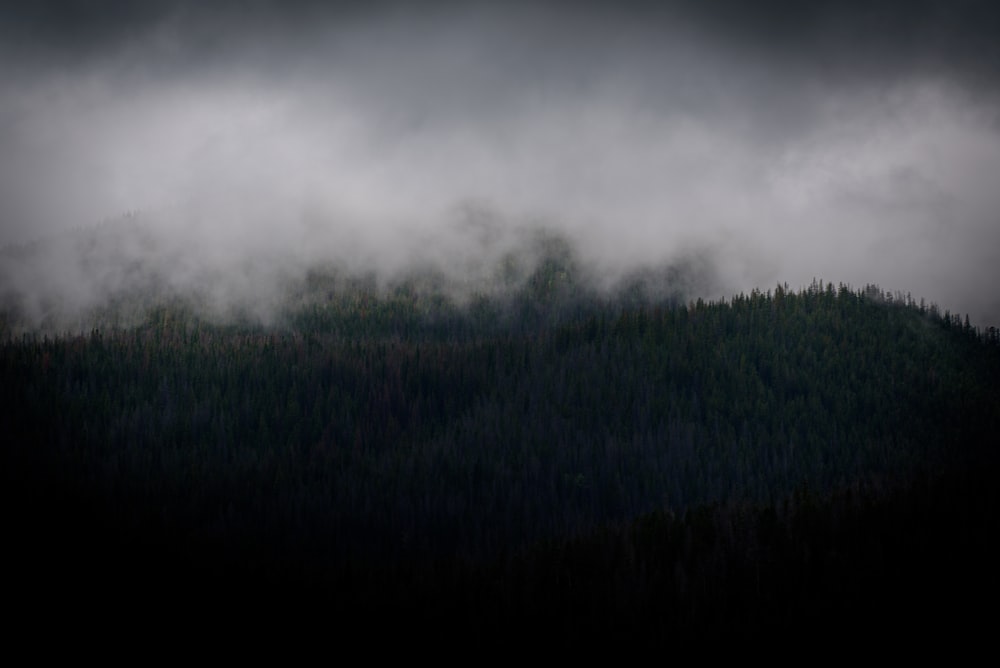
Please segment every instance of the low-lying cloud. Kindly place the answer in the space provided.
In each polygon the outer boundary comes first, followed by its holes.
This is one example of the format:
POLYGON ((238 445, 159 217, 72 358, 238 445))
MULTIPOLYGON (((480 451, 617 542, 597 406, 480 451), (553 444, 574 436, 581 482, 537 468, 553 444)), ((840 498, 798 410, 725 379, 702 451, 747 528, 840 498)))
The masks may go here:
POLYGON ((146 231, 105 254, 107 266, 82 268, 68 239, 55 251, 31 254, 10 246, 0 261, 2 288, 29 295, 33 303, 91 303, 130 278, 133 266, 177 289, 208 283, 220 305, 239 293, 276 294, 274 286, 315 263, 338 262, 387 275, 429 262, 458 277, 517 244, 520 231, 544 226, 572 240, 582 261, 609 277, 691 256, 711 257, 713 280, 700 288, 711 298, 782 282, 804 287, 814 278, 911 292, 986 324, 1000 324, 1000 187, 1000 115, 995 84, 996 51, 985 47, 990 28, 958 16, 944 30, 927 28, 937 2, 902 17, 897 35, 878 41, 879 17, 828 5, 772 25, 728 3, 716 15, 678 1, 664 10, 618 10, 436 5, 423 12, 387 5, 374 10, 295 3, 291 11, 260 2, 246 15, 226 3, 211 11, 173 2, 104 22, 88 14, 78 35, 59 13, 13 15, 0 34, 12 35, 0 73, 0 243, 23 244, 139 211, 130 221, 146 231))

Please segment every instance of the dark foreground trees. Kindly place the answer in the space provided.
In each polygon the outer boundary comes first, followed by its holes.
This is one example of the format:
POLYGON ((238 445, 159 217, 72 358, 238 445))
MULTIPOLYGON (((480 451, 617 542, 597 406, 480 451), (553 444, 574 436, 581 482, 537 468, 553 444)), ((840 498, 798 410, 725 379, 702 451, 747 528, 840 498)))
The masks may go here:
POLYGON ((544 266, 526 291, 508 298, 485 297, 465 307, 415 292, 343 291, 296 308, 279 326, 211 325, 179 307, 153 311, 142 326, 52 337, 10 337, 0 348, 5 524, 17 603, 37 611, 53 602, 80 615, 95 598, 114 602, 126 620, 133 609, 160 616, 159 601, 185 606, 195 616, 217 610, 259 621, 321 609, 318 619, 348 619, 336 629, 390 628, 429 637, 452 628, 471 638, 534 637, 565 644, 618 638, 658 646, 709 638, 751 640, 792 632, 820 637, 885 629, 975 629, 980 598, 995 597, 996 450, 1000 413, 1000 353, 994 337, 878 291, 820 286, 738 296, 723 303, 620 300, 574 293, 561 268, 544 266))

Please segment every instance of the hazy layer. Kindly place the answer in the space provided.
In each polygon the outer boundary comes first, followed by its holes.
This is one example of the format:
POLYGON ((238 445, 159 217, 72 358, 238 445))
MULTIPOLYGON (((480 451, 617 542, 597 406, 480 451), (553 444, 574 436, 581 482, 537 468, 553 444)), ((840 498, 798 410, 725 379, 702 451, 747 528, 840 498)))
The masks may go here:
POLYGON ((452 277, 472 276, 519 242, 524 228, 548 227, 573 240, 583 261, 610 280, 639 266, 708 257, 712 279, 696 287, 712 298, 782 281, 800 287, 815 278, 912 292, 985 324, 1000 324, 1000 129, 990 25, 972 14, 934 23, 938 2, 884 25, 879 17, 821 2, 814 14, 785 13, 783 3, 771 3, 758 16, 727 2, 714 14, 679 1, 667 10, 622 10, 435 5, 421 12, 387 6, 374 10, 260 3, 251 11, 226 3, 207 10, 177 2, 116 14, 12 13, 0 30, 8 38, 0 67, 0 243, 22 244, 139 210, 132 223, 144 229, 83 260, 76 240, 65 238, 34 254, 10 248, 0 259, 0 287, 35 304, 94 304, 140 275, 177 289, 199 287, 218 306, 257 295, 261 305, 312 263, 336 261, 386 276, 415 265, 435 264, 452 277))

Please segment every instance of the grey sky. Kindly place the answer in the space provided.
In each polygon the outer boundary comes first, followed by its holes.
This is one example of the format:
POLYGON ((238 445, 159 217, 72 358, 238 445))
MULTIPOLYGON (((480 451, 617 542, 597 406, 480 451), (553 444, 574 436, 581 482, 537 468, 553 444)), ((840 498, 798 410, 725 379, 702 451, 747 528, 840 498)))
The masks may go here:
MULTIPOLYGON (((814 278, 911 292, 986 324, 1000 324, 1000 30, 996 11, 984 2, 770 2, 574 3, 398 3, 234 2, 39 2, 3 8, 0 25, 0 244, 21 243, 141 210, 164 272, 177 284, 209 275, 260 290, 279 270, 333 257, 385 270, 418 258, 458 267, 474 264, 478 247, 460 225, 475 210, 506 231, 539 224, 567 233, 585 260, 609 274, 694 253, 713 258, 717 277, 707 298, 785 281, 798 288, 814 278)), ((93 298, 120 274, 106 271, 97 284, 61 254, 40 268, 6 255, 0 278, 20 290, 49 290, 68 300, 93 298)), ((140 244, 115 255, 154 261, 140 244)))

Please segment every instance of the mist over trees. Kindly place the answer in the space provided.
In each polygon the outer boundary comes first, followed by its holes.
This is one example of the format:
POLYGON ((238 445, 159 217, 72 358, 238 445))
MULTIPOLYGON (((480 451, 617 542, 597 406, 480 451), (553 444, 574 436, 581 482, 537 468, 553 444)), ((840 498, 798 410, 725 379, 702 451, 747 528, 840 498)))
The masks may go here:
MULTIPOLYGON (((1000 426, 1000 335, 905 295, 818 281, 799 290, 783 285, 710 301, 688 296, 699 267, 665 266, 602 281, 581 262, 566 238, 537 231, 481 269, 470 287, 427 265, 386 279, 328 263, 285 278, 265 320, 251 309, 221 317, 196 296, 163 287, 144 265, 119 284, 130 288, 87 310, 86 329, 25 329, 23 304, 6 312, 0 355, 4 483, 14 559, 28 578, 17 599, 30 607, 38 588, 57 599, 101 595, 148 610, 149 600, 202 601, 269 617, 273 600, 300 615, 297 600, 318 601, 328 617, 352 618, 352 629, 406 629, 432 637, 446 628, 488 639, 511 629, 558 644, 624 638, 650 645, 793 630, 818 635, 881 621, 868 607, 878 605, 900 625, 973 624, 970 602, 947 584, 950 578, 997 593, 987 536, 995 530, 996 435, 1000 426)), ((115 249, 94 249, 92 257, 113 258, 115 249)))
POLYGON ((678 248, 671 261, 658 264, 599 260, 583 254, 579 243, 559 230, 528 221, 516 225, 488 207, 469 204, 457 211, 451 223, 442 229, 429 229, 403 240, 395 239, 379 251, 371 237, 355 238, 349 230, 330 228, 302 240, 302 247, 293 251, 291 242, 250 244, 238 235, 227 241, 184 236, 155 215, 135 212, 92 227, 0 248, 0 309, 4 331, 58 334, 100 327, 122 327, 143 323, 152 308, 179 304, 201 319, 217 323, 243 322, 279 326, 300 317, 302 310, 325 306, 335 295, 339 299, 366 292, 371 297, 426 296, 428 304, 463 308, 473 301, 491 300, 507 303, 517 298, 545 297, 539 304, 618 297, 636 304, 644 300, 677 301, 722 290, 716 259, 706 247, 678 248))

